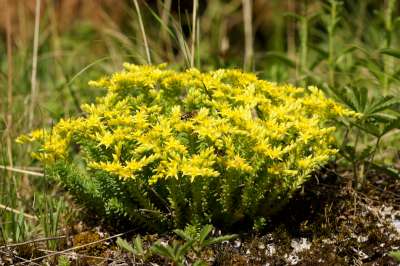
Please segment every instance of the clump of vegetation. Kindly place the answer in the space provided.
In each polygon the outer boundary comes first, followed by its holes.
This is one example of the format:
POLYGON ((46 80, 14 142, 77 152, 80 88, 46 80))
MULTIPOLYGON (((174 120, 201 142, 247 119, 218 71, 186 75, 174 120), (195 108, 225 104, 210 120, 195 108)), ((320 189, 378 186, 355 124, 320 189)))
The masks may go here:
POLYGON ((150 256, 157 255, 172 262, 175 265, 186 265, 188 261, 193 261, 193 265, 208 265, 205 261, 201 259, 202 253, 207 248, 213 245, 228 241, 238 237, 237 235, 232 235, 212 236, 214 228, 210 225, 206 225, 202 228, 200 228, 196 225, 187 225, 184 230, 180 229, 173 230, 183 241, 173 240, 172 245, 158 241, 148 248, 144 248, 143 242, 140 236, 136 236, 133 244, 119 237, 116 242, 120 248, 130 253, 142 263, 149 259, 150 256))
POLYGON ((195 69, 179 72, 167 69, 163 66, 142 66, 125 64, 125 70, 95 82, 90 82, 93 86, 107 89, 107 94, 97 99, 96 104, 83 104, 82 109, 86 114, 77 118, 63 119, 51 129, 41 129, 20 137, 18 142, 38 142, 39 146, 33 156, 47 166, 49 175, 62 183, 78 201, 102 217, 108 217, 118 221, 130 221, 149 229, 158 231, 172 227, 182 227, 189 222, 212 223, 229 228, 239 223, 251 226, 256 222, 280 209, 290 197, 307 179, 311 172, 327 162, 335 153, 333 133, 335 128, 329 125, 329 119, 340 116, 347 117, 357 115, 324 96, 317 88, 311 87, 306 90, 289 85, 281 86, 258 79, 255 75, 235 70, 220 70, 203 73, 195 69))

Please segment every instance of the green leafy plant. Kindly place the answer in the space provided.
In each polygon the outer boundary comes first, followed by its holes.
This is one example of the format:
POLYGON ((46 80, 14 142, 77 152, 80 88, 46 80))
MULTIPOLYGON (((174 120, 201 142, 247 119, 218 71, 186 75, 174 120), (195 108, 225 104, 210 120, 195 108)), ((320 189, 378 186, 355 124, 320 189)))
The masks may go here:
POLYGON ((29 219, 36 221, 35 219, 36 217, 25 215, 25 211, 24 207, 18 204, 18 197, 16 188, 17 186, 15 180, 9 178, 5 172, 3 172, 4 180, 0 180, 0 203, 1 207, 0 212, 0 243, 5 244, 10 240, 13 242, 18 242, 25 241, 31 237, 34 230, 33 223, 29 219))
POLYGON ((26 240, 28 238, 28 234, 31 230, 23 214, 23 213, 18 214, 16 213, 2 213, 2 219, 0 219, 0 221, 6 220, 8 223, 3 222, 0 228, 0 232, 2 235, 2 242, 8 240, 7 238, 11 239, 14 242, 18 242, 26 240))
POLYGON ((141 238, 138 234, 134 240, 133 246, 132 244, 121 238, 117 238, 116 242, 118 246, 126 251, 131 253, 142 261, 146 261, 149 256, 151 255, 151 251, 143 248, 143 243, 141 238))
POLYGON ((156 254, 169 260, 176 265, 185 265, 185 263, 188 259, 188 254, 193 251, 196 256, 195 256, 193 265, 208 265, 200 259, 201 253, 206 247, 236 238, 238 235, 223 235, 215 237, 211 236, 211 232, 215 229, 212 225, 206 225, 202 228, 197 225, 187 225, 184 230, 180 229, 174 230, 175 234, 182 238, 183 242, 177 240, 173 240, 171 245, 163 243, 159 241, 155 243, 148 249, 143 249, 143 243, 139 235, 137 236, 132 244, 123 239, 118 238, 116 243, 121 248, 139 258, 142 262, 146 261, 149 256, 156 254))
POLYGON ((211 237, 210 234, 214 228, 212 225, 205 225, 200 231, 198 225, 188 225, 185 230, 179 229, 175 229, 174 232, 188 243, 192 243, 191 247, 198 256, 202 250, 208 246, 226 241, 233 239, 237 237, 237 235, 224 235, 216 237, 211 237))
POLYGON ((71 264, 68 257, 64 256, 59 256, 58 259, 58 264, 56 265, 61 266, 70 266, 71 264))
POLYGON ((349 122, 346 126, 348 133, 354 131, 353 138, 347 134, 344 138, 341 153, 353 166, 353 173, 358 185, 362 185, 366 171, 372 164, 374 167, 374 158, 383 137, 391 132, 400 128, 400 112, 396 109, 400 103, 400 99, 393 96, 368 96, 368 90, 365 88, 347 88, 340 91, 336 91, 335 95, 339 101, 343 102, 349 109, 353 110, 361 115, 358 120, 349 122), (365 143, 372 143, 366 145, 365 143))
POLYGON ((398 262, 400 262, 400 251, 393 251, 389 253, 390 256, 398 262))
POLYGON ((195 240, 188 241, 181 244, 178 241, 174 240, 171 245, 165 245, 161 243, 155 243, 151 248, 152 252, 158 255, 166 258, 170 260, 176 265, 178 266, 185 265, 186 256, 187 254, 190 250, 194 241, 195 240))
MULTIPOLYGON (((42 214, 40 218, 40 221, 45 237, 49 237, 49 238, 58 236, 60 224, 61 215, 66 209, 65 203, 63 199, 59 199, 58 201, 53 201, 45 196, 45 197, 39 200, 44 201, 41 205, 45 209, 41 211, 42 214)), ((58 240, 46 240, 47 247, 51 250, 56 250, 58 245, 58 240)))
POLYGON ((368 12, 368 1, 348 6, 341 1, 329 0, 321 5, 321 10, 313 15, 307 13, 310 5, 305 4, 301 5, 303 15, 293 15, 298 21, 300 43, 299 52, 294 58, 280 52, 267 52, 269 58, 276 58, 290 69, 295 69, 296 82, 317 84, 331 97, 341 102, 350 109, 360 114, 358 121, 344 121, 338 118, 338 125, 344 123, 342 138, 344 143, 340 148, 341 160, 346 166, 351 165, 354 176, 354 184, 358 187, 362 186, 369 170, 373 168, 381 170, 389 174, 399 176, 399 172, 386 164, 392 164, 396 152, 387 148, 398 142, 398 138, 393 133, 399 129, 400 116, 398 87, 399 81, 398 77, 399 69, 396 62, 400 57, 400 52, 394 47, 398 42, 398 35, 393 27, 400 21, 395 17, 397 0, 387 1, 383 8, 374 10, 373 15, 368 12), (384 30, 378 31, 374 28, 363 31, 364 26, 362 20, 373 20, 373 24, 379 24, 384 30), (369 16, 355 23, 351 19, 356 11, 369 16), (310 44, 304 36, 311 38, 321 38, 321 42, 310 44), (325 26, 321 32, 315 29, 316 24, 325 26), (355 33, 348 29, 357 29, 355 33), (297 77, 299 70, 302 75, 297 77))
POLYGON ((328 99, 316 87, 310 87, 306 90, 289 85, 279 86, 273 83, 257 79, 255 75, 235 70, 220 70, 204 73, 194 69, 178 73, 161 66, 142 66, 126 64, 124 71, 91 83, 94 87, 107 88, 107 95, 97 99, 97 104, 83 104, 82 109, 86 114, 77 118, 62 119, 53 128, 46 130, 41 129, 20 137, 19 142, 36 142, 40 144, 32 156, 45 164, 49 174, 74 195, 78 202, 108 221, 130 221, 149 229, 159 231, 165 228, 182 227, 190 221, 202 224, 211 223, 230 228, 239 223, 252 227, 255 219, 273 214, 288 202, 291 196, 307 179, 311 173, 329 160, 336 152, 333 136, 335 129, 328 123, 335 117, 357 116, 355 113, 328 99))

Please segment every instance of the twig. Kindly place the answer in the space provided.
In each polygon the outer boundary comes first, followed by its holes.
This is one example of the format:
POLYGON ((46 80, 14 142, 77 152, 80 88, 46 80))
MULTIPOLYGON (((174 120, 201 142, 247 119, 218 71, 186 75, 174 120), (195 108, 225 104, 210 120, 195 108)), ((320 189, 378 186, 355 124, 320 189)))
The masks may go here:
POLYGON ((38 221, 38 218, 37 217, 23 212, 16 209, 14 209, 8 206, 1 204, 0 205, 0 209, 4 209, 3 210, 12 212, 18 214, 22 215, 27 218, 37 221, 38 221))
POLYGON ((134 231, 137 229, 133 229, 126 232, 114 235, 110 237, 82 245, 74 247, 61 251, 57 251, 51 254, 49 254, 39 257, 35 258, 23 263, 27 263, 41 260, 55 255, 65 254, 65 252, 73 251, 76 250, 89 246, 96 244, 113 239, 121 236, 134 231))
POLYGON ((133 0, 137 14, 138 14, 139 25, 142 35, 142 36, 144 43, 146 53, 148 64, 151 64, 151 61, 150 52, 144 27, 142 18, 138 2, 137 0, 133 0))
MULTIPOLYGON (((70 255, 77 256, 85 258, 99 259, 108 261, 117 262, 125 262, 122 260, 115 259, 102 257, 97 256, 93 256, 89 255, 81 254, 74 252, 65 252, 64 255, 70 255)), ((42 252, 49 253, 54 253, 58 251, 55 251, 43 249, 39 249, 37 250, 42 252)))
POLYGON ((376 141, 376 143, 370 156, 369 160, 367 160, 367 164, 365 172, 365 175, 367 175, 371 165, 373 162, 377 151, 379 147, 379 146, 382 136, 379 136, 376 141))
POLYGON ((34 114, 35 101, 37 82, 36 76, 37 72, 37 68, 38 48, 39 39, 40 19, 40 12, 41 0, 36 0, 35 16, 34 37, 33 55, 32 62, 31 86, 31 98, 29 111, 29 115, 28 128, 32 129, 34 114))
POLYGON ((165 201, 166 200, 162 198, 152 187, 148 187, 154 194, 164 205, 168 211, 169 212, 168 215, 171 216, 172 214, 172 212, 168 205, 169 204, 165 201))
POLYGON ((0 169, 2 169, 14 172, 21 173, 29 175, 43 177, 44 175, 43 173, 31 171, 22 169, 9 166, 6 166, 0 165, 0 169))
POLYGON ((375 216, 379 221, 379 222, 383 224, 384 222, 381 217, 377 208, 370 203, 375 201, 369 197, 365 194, 361 192, 357 191, 352 188, 351 189, 351 193, 357 194, 358 198, 362 199, 367 203, 365 203, 360 200, 356 203, 363 207, 375 216), (368 204, 369 203, 371 204, 368 204))
MULTIPOLYGON (((7 252, 3 251, 0 250, 0 254, 1 253, 8 256, 15 258, 16 258, 25 262, 28 261, 27 259, 20 257, 16 255, 11 252, 7 252)), ((35 265, 39 265, 40 266, 40 264, 33 262, 31 262, 35 265)))
MULTIPOLYGON (((138 211, 140 211, 144 213, 148 213, 159 214, 157 215, 164 214, 159 211, 147 209, 140 208, 142 209, 138 209, 138 211)), ((169 213, 168 215, 170 215, 169 213)))
POLYGON ((66 236, 56 236, 58 237, 54 237, 40 238, 31 240, 24 242, 12 244, 8 244, 3 246, 0 246, 0 249, 4 248, 15 247, 21 246, 29 244, 33 244, 34 243, 48 241, 52 240, 56 240, 66 238, 66 236))
POLYGON ((396 201, 400 200, 400 197, 397 192, 396 194, 395 192, 383 189, 377 186, 372 184, 367 184, 370 186, 377 190, 378 190, 383 193, 392 195, 393 197, 391 198, 395 201, 396 201))

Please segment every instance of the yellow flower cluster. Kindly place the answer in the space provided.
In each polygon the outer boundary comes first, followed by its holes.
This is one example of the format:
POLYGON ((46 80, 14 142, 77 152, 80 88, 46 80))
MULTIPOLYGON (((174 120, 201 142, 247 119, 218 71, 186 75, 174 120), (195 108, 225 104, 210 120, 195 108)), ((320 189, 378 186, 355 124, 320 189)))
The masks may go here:
POLYGON ((198 178, 208 178, 225 179, 235 176, 247 176, 265 179, 278 180, 284 190, 292 190, 301 185, 309 174, 327 161, 336 151, 332 146, 332 132, 336 129, 327 125, 328 118, 339 116, 351 116, 356 115, 326 97, 316 88, 303 89, 288 85, 279 85, 259 79, 253 74, 224 69, 203 73, 196 69, 179 72, 167 69, 163 66, 141 66, 130 64, 124 64, 125 70, 90 84, 95 87, 107 88, 108 92, 104 97, 98 98, 96 104, 86 104, 81 107, 86 115, 74 119, 62 120, 49 130, 39 130, 18 138, 20 142, 39 141, 41 145, 40 149, 34 153, 34 157, 45 163, 51 164, 59 160, 68 160, 71 156, 72 144, 79 145, 81 156, 89 169, 102 170, 123 179, 141 179, 153 185, 161 180, 186 178, 192 182, 198 178))

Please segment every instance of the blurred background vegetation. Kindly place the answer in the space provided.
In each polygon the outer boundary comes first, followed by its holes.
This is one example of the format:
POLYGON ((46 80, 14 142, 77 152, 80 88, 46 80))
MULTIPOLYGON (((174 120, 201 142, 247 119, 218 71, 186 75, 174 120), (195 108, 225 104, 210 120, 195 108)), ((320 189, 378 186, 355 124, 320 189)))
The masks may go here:
MULTIPOLYGON (((49 127, 60 118, 80 114, 80 103, 91 101, 102 92, 87 88, 87 82, 120 69, 123 62, 146 64, 168 63, 172 68, 181 69, 197 67, 203 70, 222 68, 240 68, 257 73, 259 77, 282 83, 293 83, 300 86, 316 85, 330 96, 366 116, 355 124, 345 121, 338 121, 338 127, 344 128, 339 134, 343 141, 342 152, 343 162, 356 179, 362 180, 370 167, 383 167, 393 174, 399 159, 399 128, 400 66, 400 2, 395 0, 332 1, 302 0, 193 0, 154 0, 150 1, 106 0, 4 0, 0 2, 0 137, 1 144, 0 201, 1 240, 23 241, 34 235, 54 236, 60 234, 59 228, 76 212, 72 205, 62 199, 54 184, 49 183, 29 156, 29 148, 15 145, 14 138, 37 127, 49 127)), ((54 242, 49 242, 49 248, 55 249, 54 242)))

